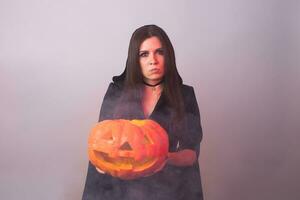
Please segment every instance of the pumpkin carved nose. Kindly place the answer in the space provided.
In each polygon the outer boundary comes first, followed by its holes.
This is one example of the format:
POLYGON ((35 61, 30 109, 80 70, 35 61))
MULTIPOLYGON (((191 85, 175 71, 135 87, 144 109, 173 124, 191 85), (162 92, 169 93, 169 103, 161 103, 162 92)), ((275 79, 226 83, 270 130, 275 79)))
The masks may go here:
POLYGON ((125 142, 120 148, 120 150, 133 150, 131 146, 128 142, 125 142))

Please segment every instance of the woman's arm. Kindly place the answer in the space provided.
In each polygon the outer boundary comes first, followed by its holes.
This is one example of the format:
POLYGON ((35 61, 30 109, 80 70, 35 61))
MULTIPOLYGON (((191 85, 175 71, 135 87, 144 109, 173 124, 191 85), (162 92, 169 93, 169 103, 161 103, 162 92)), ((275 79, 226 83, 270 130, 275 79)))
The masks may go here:
MULTIPOLYGON (((107 119, 112 119, 113 117, 113 108, 115 107, 116 103, 117 100, 120 94, 120 90, 116 84, 112 83, 110 83, 106 92, 104 96, 100 111, 98 122, 100 122, 107 119)), ((96 168, 97 172, 102 173, 100 174, 105 174, 105 172, 89 163, 91 166, 96 168)), ((89 170, 88 172, 87 179, 90 177, 89 170)))
POLYGON ((191 166, 195 163, 197 159, 196 152, 193 150, 189 149, 185 149, 177 152, 169 152, 168 154, 168 158, 167 163, 171 165, 178 166, 191 166))
POLYGON ((200 142, 202 138, 202 131, 200 119, 200 114, 198 105, 195 94, 193 88, 189 86, 189 87, 184 88, 183 92, 184 94, 185 113, 183 118, 181 122, 183 127, 183 133, 179 139, 178 147, 176 152, 169 152, 168 159, 167 163, 172 165, 179 166, 189 166, 193 165, 197 161, 199 154, 200 142))

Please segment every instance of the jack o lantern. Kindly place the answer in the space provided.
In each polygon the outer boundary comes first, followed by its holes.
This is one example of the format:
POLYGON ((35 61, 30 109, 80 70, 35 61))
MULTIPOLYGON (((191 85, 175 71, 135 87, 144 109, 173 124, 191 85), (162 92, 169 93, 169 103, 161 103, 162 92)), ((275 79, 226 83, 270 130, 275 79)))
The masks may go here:
POLYGON ((92 164, 103 171, 116 177, 127 180, 154 174, 155 172, 163 167, 168 153, 169 143, 167 133, 159 124, 152 120, 127 120, 120 119, 116 120, 105 120, 97 124, 91 131, 88 142, 88 150, 89 158, 92 164))

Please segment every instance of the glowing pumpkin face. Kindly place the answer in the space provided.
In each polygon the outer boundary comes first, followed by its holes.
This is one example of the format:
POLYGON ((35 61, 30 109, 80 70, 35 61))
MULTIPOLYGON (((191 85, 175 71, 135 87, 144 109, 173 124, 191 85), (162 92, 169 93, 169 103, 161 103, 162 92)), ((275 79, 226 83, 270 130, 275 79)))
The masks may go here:
POLYGON ((121 120, 106 120, 96 124, 96 125, 91 132, 88 143, 88 148, 89 158, 93 165, 105 172, 122 179, 132 179, 153 174, 157 170, 163 167, 168 153, 169 143, 167 134, 163 128, 157 123, 151 120, 131 120, 133 121, 119 119, 121 120))

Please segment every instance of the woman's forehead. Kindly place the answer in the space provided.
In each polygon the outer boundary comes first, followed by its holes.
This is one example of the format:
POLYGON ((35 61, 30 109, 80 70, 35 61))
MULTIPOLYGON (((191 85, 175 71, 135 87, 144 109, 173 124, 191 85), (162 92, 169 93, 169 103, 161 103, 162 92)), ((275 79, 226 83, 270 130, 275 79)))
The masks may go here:
POLYGON ((162 46, 161 42, 159 38, 155 36, 148 38, 143 41, 140 46, 140 51, 149 50, 157 49, 162 47, 162 46))

